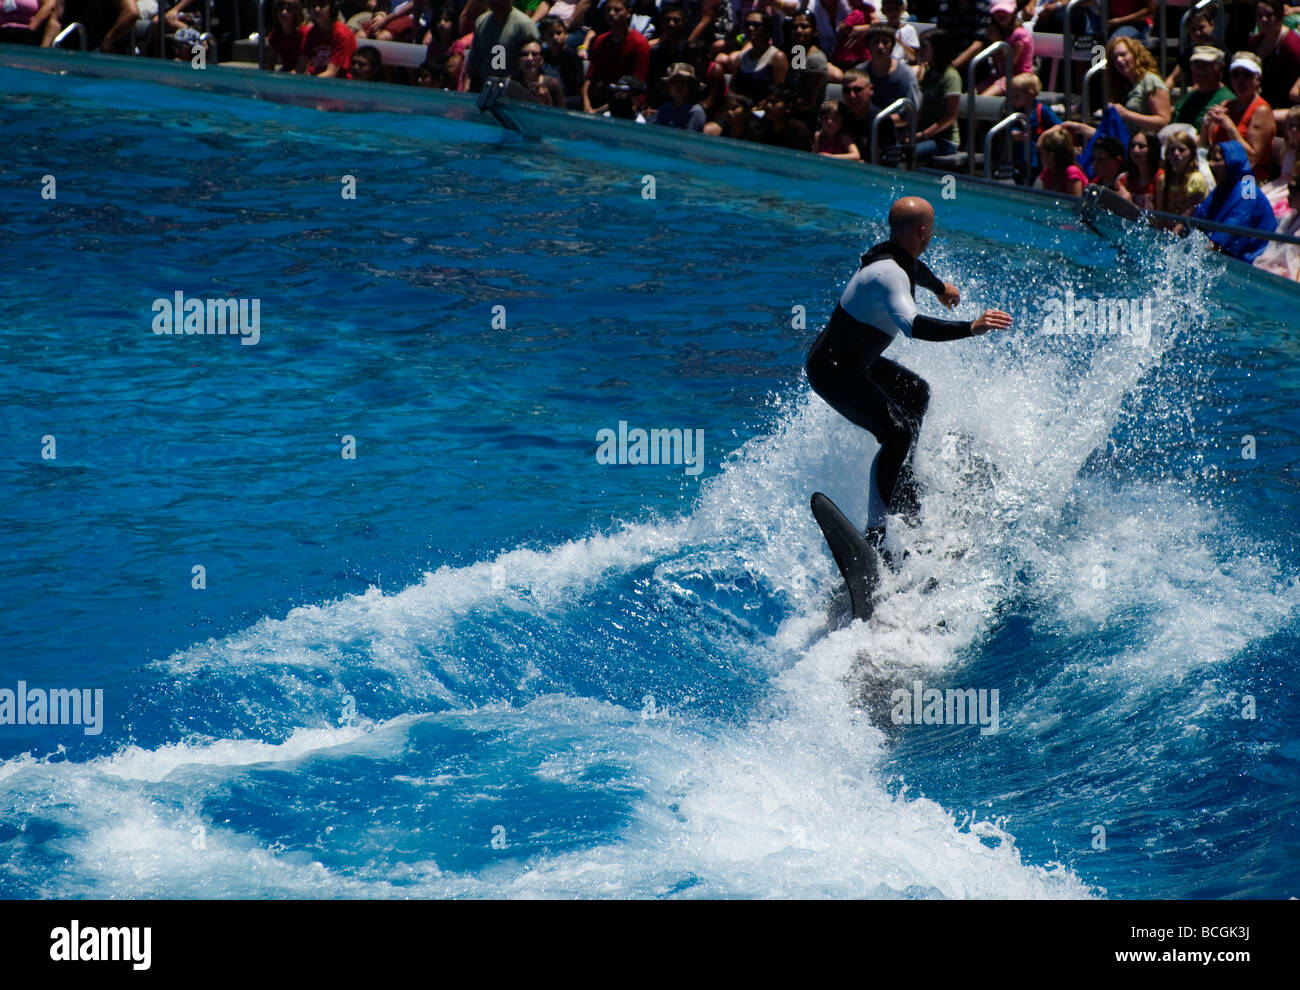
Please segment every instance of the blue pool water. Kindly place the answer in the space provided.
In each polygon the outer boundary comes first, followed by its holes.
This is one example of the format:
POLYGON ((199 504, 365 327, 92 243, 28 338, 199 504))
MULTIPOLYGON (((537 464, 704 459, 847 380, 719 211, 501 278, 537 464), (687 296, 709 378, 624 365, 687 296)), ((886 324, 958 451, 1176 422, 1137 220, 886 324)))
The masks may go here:
POLYGON ((1248 287, 1189 243, 1139 242, 1123 259, 1062 209, 962 188, 950 202, 931 179, 810 165, 797 177, 635 146, 627 130, 532 142, 471 119, 336 112, 142 83, 1 70, 4 185, 0 484, 8 502, 0 535, 0 686, 102 688, 104 727, 0 725, 0 896, 315 897, 431 896, 1276 897, 1299 895, 1297 692, 1300 349, 1280 289, 1248 287), (826 610, 840 581, 806 507, 819 488, 860 519, 872 442, 809 394, 801 362, 891 199, 906 188, 940 206, 930 264, 964 288, 963 315, 1000 303, 1018 318, 1013 331, 946 346, 900 341, 890 353, 928 378, 934 395, 918 455, 925 510, 871 624, 830 629, 826 610), (882 725, 864 711, 873 683, 999 689, 1001 728, 882 725), (1069 289, 1079 297, 1153 299, 1152 339, 1042 334, 1042 300, 1069 289), (184 295, 260 299, 261 340, 154 335, 152 302, 184 295), (704 466, 598 464, 597 433, 619 425, 703 431, 704 466), (990 484, 963 470, 970 451, 996 468, 990 484), (341 176, 356 176, 356 200, 340 196, 341 176))

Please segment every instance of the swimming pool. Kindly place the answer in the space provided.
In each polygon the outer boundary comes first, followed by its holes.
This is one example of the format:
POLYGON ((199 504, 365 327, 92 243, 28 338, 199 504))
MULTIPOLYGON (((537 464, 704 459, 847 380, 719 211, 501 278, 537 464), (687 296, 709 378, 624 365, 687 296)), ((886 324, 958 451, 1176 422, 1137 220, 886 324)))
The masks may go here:
MULTIPOLYGON (((10 203, 0 234, 15 285, 4 309, 4 624, 0 684, 103 689, 103 732, 71 726, 0 726, 0 894, 34 896, 1280 896, 1295 894, 1297 617, 1295 332, 1273 318, 1289 297, 1183 245, 1142 242, 1117 270, 1114 251, 1049 202, 962 186, 946 201, 940 181, 516 108, 526 138, 482 122, 468 99, 339 85, 326 106, 317 84, 90 58, 92 75, 0 70, 10 203), (944 346, 900 341, 897 354, 934 388, 917 468, 929 492, 913 552, 872 625, 826 632, 826 603, 839 581, 806 507, 817 488, 860 517, 871 443, 807 394, 801 360, 890 201, 903 190, 929 196, 940 210, 930 265, 963 285, 966 313, 997 302, 1018 317, 1010 334, 944 346), (1000 689, 1001 730, 933 725, 884 733, 852 705, 864 663, 942 686, 1000 689), (1083 299, 1151 298, 1153 337, 1042 334, 1042 299, 1069 291, 1083 299), (174 295, 260 300, 260 340, 153 334, 153 302, 174 295), (618 426, 703 431, 703 466, 599 464, 597 435, 618 426), (957 485, 947 438, 962 436, 1001 473, 991 491, 957 485)), ((3 53, 3 65, 73 66, 62 53, 3 53)))

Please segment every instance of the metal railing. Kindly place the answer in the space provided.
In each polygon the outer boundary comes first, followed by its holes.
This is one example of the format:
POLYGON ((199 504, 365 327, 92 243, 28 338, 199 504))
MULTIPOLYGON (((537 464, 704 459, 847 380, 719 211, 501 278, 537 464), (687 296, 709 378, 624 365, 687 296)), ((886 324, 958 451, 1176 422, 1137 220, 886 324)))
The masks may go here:
MULTIPOLYGON (((1004 58, 1004 75, 1009 79, 1012 68, 1010 61, 1013 51, 1008 43, 1000 41, 989 45, 972 58, 967 66, 967 166, 969 173, 973 175, 975 171, 975 155, 977 122, 976 109, 976 71, 979 66, 1001 51, 1004 58)), ((1081 0, 1071 0, 1072 4, 1081 0)))
POLYGON ((258 63, 259 69, 265 69, 266 39, 265 8, 268 0, 258 0, 258 63))
MULTIPOLYGON (((1024 113, 1016 112, 1004 118, 992 127, 985 136, 984 145, 984 172, 986 180, 995 178, 991 167, 992 157, 992 147, 995 137, 1005 131, 1008 151, 1011 152, 1011 142, 1010 127, 1016 123, 1027 129, 1029 125, 1028 117, 1024 113)), ((1012 158, 1012 154, 1008 154, 1008 159, 1012 158)))
POLYGON ((1088 2, 1088 0, 1068 0, 1063 19, 1061 67, 1063 100, 1066 120, 1071 118, 1071 107, 1073 64, 1074 47, 1073 42, 1072 15, 1075 8, 1088 2))
POLYGON ((909 137, 907 148, 908 169, 911 170, 915 162, 916 134, 916 107, 909 98, 899 98, 880 111, 872 121, 871 134, 871 156, 872 164, 879 164, 881 152, 879 137, 879 130, 881 123, 896 113, 906 112, 907 116, 909 137))
MULTIPOLYGON (((1091 90, 1090 83, 1093 77, 1099 72, 1106 73, 1108 63, 1106 59, 1102 59, 1101 61, 1093 65, 1086 71, 1082 83, 1082 95, 1081 120, 1085 123, 1091 123, 1091 90)), ((1103 106, 1107 103, 1109 94, 1105 92, 1106 77, 1103 75, 1103 106)))
POLYGON ((75 31, 78 34, 80 42, 80 49, 83 53, 87 51, 87 33, 85 28, 81 22, 74 22, 62 30, 54 39, 52 43, 52 47, 58 48, 67 37, 75 31))

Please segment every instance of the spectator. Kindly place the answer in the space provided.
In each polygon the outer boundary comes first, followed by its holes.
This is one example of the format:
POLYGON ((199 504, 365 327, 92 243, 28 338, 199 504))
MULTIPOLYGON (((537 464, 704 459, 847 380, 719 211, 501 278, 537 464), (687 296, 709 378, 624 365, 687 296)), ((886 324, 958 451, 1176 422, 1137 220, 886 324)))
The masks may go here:
POLYGON ((872 84, 866 73, 856 70, 850 70, 843 75, 841 108, 847 130, 865 159, 869 159, 871 154, 872 127, 878 112, 872 101, 872 84))
POLYGON ((441 89, 454 88, 448 86, 449 76, 447 68, 447 60, 445 56, 438 56, 433 58, 427 58, 418 68, 416 72, 416 85, 422 88, 441 89))
POLYGON ((1223 85, 1224 52, 1212 46, 1197 46, 1189 56, 1189 73, 1194 85, 1180 100, 1173 115, 1173 123, 1188 124, 1199 130, 1208 109, 1214 105, 1233 99, 1233 91, 1223 85))
POLYGON ((831 61, 843 70, 857 65, 869 58, 866 35, 871 26, 871 11, 867 9, 854 9, 841 21, 837 33, 835 45, 831 51, 831 61))
POLYGON ((812 16, 816 25, 819 46, 825 53, 833 54, 837 46, 839 28, 853 11, 848 0, 809 0, 806 12, 812 16))
POLYGON ((1112 40, 1119 38, 1129 38, 1144 44, 1148 38, 1156 5, 1156 0, 1110 0, 1108 7, 1107 36, 1112 40))
MULTIPOLYGON (((1034 29, 1039 32, 1054 34, 1064 34, 1065 16, 1069 0, 1047 0, 1038 9, 1034 29)), ((1078 4, 1070 13, 1070 22, 1072 42, 1075 48, 1089 49, 1095 41, 1089 30, 1086 5, 1078 4)))
POLYGON ((787 24, 791 41, 791 47, 788 53, 791 64, 791 76, 796 72, 795 65, 796 46, 802 46, 802 57, 805 69, 809 71, 824 71, 828 82, 839 83, 842 79, 842 70, 831 63, 825 51, 820 45, 816 22, 812 14, 805 11, 794 15, 787 24))
POLYGON ((667 0, 660 9, 655 40, 649 42, 651 48, 647 80, 648 98, 651 106, 657 106, 669 99, 665 86, 672 66, 682 62, 687 62, 688 32, 685 9, 678 0, 667 0))
POLYGON ((351 57, 349 76, 355 80, 377 82, 382 81, 382 56, 378 49, 371 45, 365 45, 357 48, 351 57))
POLYGON ((511 75, 517 69, 519 52, 526 41, 538 39, 537 27, 528 16, 514 7, 509 0, 488 0, 488 11, 479 15, 475 22, 472 42, 469 48, 467 67, 471 90, 479 92, 489 75, 511 75), (501 46, 501 54, 493 50, 501 46))
POLYGON ((1045 131, 1060 124, 1060 119, 1051 108, 1038 98, 1042 84, 1036 74, 1028 73, 1012 77, 1008 91, 1008 103, 1011 110, 1025 114, 1029 121, 1027 131, 1014 126, 1011 132, 1013 140, 1013 158, 1017 184, 1032 185, 1039 171, 1038 140, 1045 131))
MULTIPOLYGON (((418 34, 421 20, 430 16, 430 8, 431 0, 403 0, 389 11, 380 10, 360 27, 356 34, 360 37, 386 41, 419 42, 418 34)), ((420 43, 429 44, 425 41, 420 43)))
POLYGON ((1119 176, 1117 190, 1121 196, 1142 210, 1148 212, 1157 209, 1158 190, 1163 184, 1164 174, 1161 168, 1160 146, 1158 137, 1154 133, 1138 131, 1131 136, 1128 146, 1124 172, 1119 176))
POLYGON ((62 30, 63 0, 7 0, 0 8, 0 42, 46 47, 50 47, 58 33, 62 30))
POLYGON ((720 56, 715 60, 725 72, 731 72, 730 87, 732 91, 748 97, 757 104, 763 100, 774 87, 784 87, 789 67, 789 61, 786 55, 772 43, 770 25, 766 16, 757 10, 746 15, 743 21, 746 44, 739 52, 720 56))
POLYGON ((1112 137, 1100 137, 1093 146, 1092 155, 1093 172, 1091 183, 1118 193, 1118 180, 1124 165, 1125 148, 1121 142, 1112 137))
POLYGON ((820 119, 821 127, 814 136, 813 152, 823 156, 853 161, 861 161, 862 157, 858 148, 851 135, 846 128, 842 108, 837 101, 827 101, 822 104, 820 111, 820 119))
POLYGON ((725 136, 738 140, 755 141, 753 110, 753 102, 741 94, 729 93, 725 98, 725 108, 721 122, 711 122, 704 128, 704 133, 725 136))
POLYGON ((109 0, 103 5, 109 12, 110 16, 117 15, 101 42, 100 51, 108 53, 130 54, 130 41, 133 27, 140 18, 140 13, 136 0, 109 0))
POLYGON ((525 42, 520 51, 520 67, 512 77, 529 91, 537 102, 562 109, 566 107, 564 90, 559 80, 543 72, 543 54, 542 45, 539 40, 534 39, 525 42))
POLYGON ((526 14, 535 24, 549 13, 551 5, 549 0, 512 0, 515 8, 526 14))
POLYGON ((960 132, 957 120, 960 108, 962 89, 960 76, 951 64, 953 54, 950 40, 946 31, 936 28, 928 31, 919 38, 919 63, 917 69, 921 99, 919 111, 916 155, 919 163, 936 155, 948 155, 959 151, 960 132))
MULTIPOLYGON (((1236 141, 1224 141, 1211 148, 1208 157, 1210 168, 1216 181, 1215 189, 1194 211, 1194 217, 1224 224, 1264 231, 1276 230, 1276 219, 1266 197, 1258 194, 1258 188, 1250 171, 1250 162, 1244 145, 1236 141)), ((1206 235, 1218 251, 1242 260, 1252 261, 1263 252, 1268 242, 1264 239, 1218 231, 1205 231, 1206 235)))
POLYGON ((590 48, 588 73, 582 88, 582 106, 585 113, 599 112, 607 105, 609 87, 628 74, 637 77, 643 85, 648 71, 650 52, 648 42, 640 33, 630 28, 630 14, 629 0, 607 0, 604 6, 604 15, 610 26, 608 31, 596 37, 590 48))
POLYGON ((1297 160, 1300 149, 1300 107, 1293 106, 1289 108, 1283 121, 1283 140, 1281 147, 1278 178, 1265 184, 1261 188, 1273 207, 1275 215, 1280 217, 1288 208, 1288 202, 1290 182, 1296 170, 1297 160))
MULTIPOLYGON (((1016 0, 995 0, 991 7, 991 22, 987 39, 990 43, 1005 41, 1012 48, 1010 76, 1033 72, 1034 43, 1031 32, 1017 21, 1016 0)), ((1005 91, 1008 72, 1004 56, 1000 53, 993 57, 994 74, 978 91, 984 95, 1002 95, 1005 91)))
MULTIPOLYGON (((544 20, 553 17, 559 19, 565 26, 567 47, 576 52, 587 31, 583 23, 590 6, 590 0, 554 0, 544 20)), ((539 30, 542 21, 538 20, 539 30)))
POLYGON ((1137 41, 1122 34, 1111 39, 1107 46, 1108 75, 1112 98, 1119 93, 1125 93, 1122 103, 1114 104, 1121 118, 1130 130, 1158 130, 1171 122, 1172 112, 1169 90, 1158 73, 1157 64, 1150 51, 1137 41))
POLYGON ((300 75, 305 73, 324 78, 338 77, 347 78, 352 56, 357 47, 356 37, 337 16, 338 10, 336 0, 309 0, 309 11, 311 23, 303 39, 302 50, 296 70, 300 75))
POLYGON ((919 39, 916 28, 907 22, 908 17, 906 0, 881 0, 881 11, 884 23, 895 30, 895 46, 891 54, 899 61, 910 65, 917 63, 919 48, 919 39))
MULTIPOLYGON (((1168 136, 1165 142, 1163 178, 1158 185, 1156 208, 1161 211, 1189 217, 1209 193, 1209 184, 1198 166, 1198 153, 1195 135, 1186 128, 1180 128, 1168 136)), ((1169 227, 1169 222, 1163 222, 1162 226, 1169 227)))
MULTIPOLYGON (((1111 104, 1129 131, 1140 130, 1158 131, 1170 123, 1172 116, 1170 93, 1163 80, 1158 75, 1154 58, 1143 45, 1129 37, 1120 36, 1111 39, 1107 46, 1107 72, 1111 96, 1121 92, 1126 94, 1122 102, 1111 104)), ((1061 126, 1081 138, 1086 145, 1096 130, 1091 124, 1066 120, 1061 126)))
MULTIPOLYGON (((363 0, 361 8, 357 13, 345 18, 345 24, 356 35, 362 34, 364 28, 373 20, 377 18, 382 18, 386 19, 390 10, 390 0, 363 0)), ((369 34, 364 35, 369 38, 369 34)))
POLYGON ((1285 10, 1283 0, 1263 0, 1255 5, 1256 21, 1256 32, 1247 39, 1246 47, 1261 60, 1261 95, 1273 108, 1285 108, 1295 101, 1291 96, 1293 87, 1300 84, 1300 35, 1282 23, 1285 10))
POLYGON ((1068 132, 1060 128, 1051 128, 1039 138, 1038 148, 1044 166, 1036 184, 1046 190, 1075 197, 1081 196, 1083 189, 1088 183, 1088 178, 1076 163, 1076 154, 1074 144, 1068 132))
POLYGON ((808 152, 812 151, 812 136, 806 124, 791 115, 798 96, 786 87, 773 87, 764 103, 765 114, 758 130, 758 140, 764 144, 782 147, 788 149, 808 152))
POLYGON ((303 54, 303 44, 308 28, 303 22, 303 10, 300 0, 276 0, 274 11, 275 22, 268 34, 264 69, 291 72, 295 71, 303 54))
POLYGON ((698 132, 702 132, 707 121, 706 113, 698 101, 699 84, 693 68, 688 63, 677 63, 671 67, 664 84, 670 100, 659 107, 654 120, 656 124, 698 132))
POLYGON ((958 53, 953 60, 953 67, 960 71, 964 70, 968 62, 986 46, 986 37, 991 23, 990 0, 942 0, 935 21, 937 27, 946 30, 951 37, 954 51, 958 53))
POLYGON ((459 26, 457 16, 448 8, 443 8, 432 26, 432 34, 426 52, 426 62, 442 58, 446 60, 446 72, 445 87, 454 91, 462 91, 468 87, 468 77, 465 70, 468 51, 473 41, 473 33, 457 37, 459 26))
POLYGON ((1214 6, 1193 11, 1188 15, 1187 26, 1187 42, 1180 51, 1178 61, 1166 79, 1166 84, 1172 91, 1174 87, 1191 77, 1191 58, 1199 47, 1209 47, 1219 50, 1219 46, 1214 36, 1216 9, 1214 6))
POLYGON ((1240 51, 1234 54, 1229 70, 1230 83, 1235 95, 1233 99, 1210 107, 1204 116, 1201 131, 1201 144, 1208 146, 1228 141, 1239 141, 1243 146, 1253 168, 1257 182, 1262 184, 1268 180, 1272 141, 1276 135, 1276 122, 1271 108, 1260 94, 1261 74, 1259 58, 1252 52, 1240 51))
POLYGON ((580 110, 584 66, 575 49, 568 44, 569 31, 564 21, 557 16, 548 15, 538 22, 539 35, 545 43, 543 50, 543 70, 547 75, 555 77, 560 83, 565 99, 564 105, 569 109, 580 110))
POLYGON ((638 76, 628 74, 618 79, 608 90, 609 100, 608 109, 603 113, 603 117, 630 120, 640 124, 648 123, 641 112, 644 103, 645 85, 638 76))
POLYGON ((873 87, 872 102, 879 110, 901 98, 910 99, 915 110, 919 110, 921 103, 921 92, 914 73, 907 65, 893 58, 891 54, 894 43, 894 30, 882 24, 872 24, 866 36, 871 60, 858 68, 866 73, 873 87))
MULTIPOLYGON (((689 41, 700 41, 709 46, 711 52, 720 54, 729 46, 731 37, 734 33, 734 16, 730 0, 701 0, 699 17, 689 36, 689 41)), ((842 4, 848 0, 840 0, 842 4)))
MULTIPOLYGON (((1300 246, 1281 242, 1270 242, 1253 262, 1255 266, 1293 281, 1300 280, 1300 246)), ((1286 186, 1288 192, 1284 211, 1278 218, 1277 233, 1300 236, 1300 179, 1293 177, 1286 186)))

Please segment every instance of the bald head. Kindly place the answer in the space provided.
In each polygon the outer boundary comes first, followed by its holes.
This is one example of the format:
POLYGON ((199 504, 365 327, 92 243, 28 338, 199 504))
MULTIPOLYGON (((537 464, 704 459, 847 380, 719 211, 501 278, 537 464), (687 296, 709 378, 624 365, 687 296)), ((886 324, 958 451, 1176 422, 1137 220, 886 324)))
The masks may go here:
POLYGON ((914 256, 918 256, 928 245, 933 231, 934 211, 930 203, 922 198, 908 195, 892 203, 888 217, 890 229, 890 239, 914 256))

